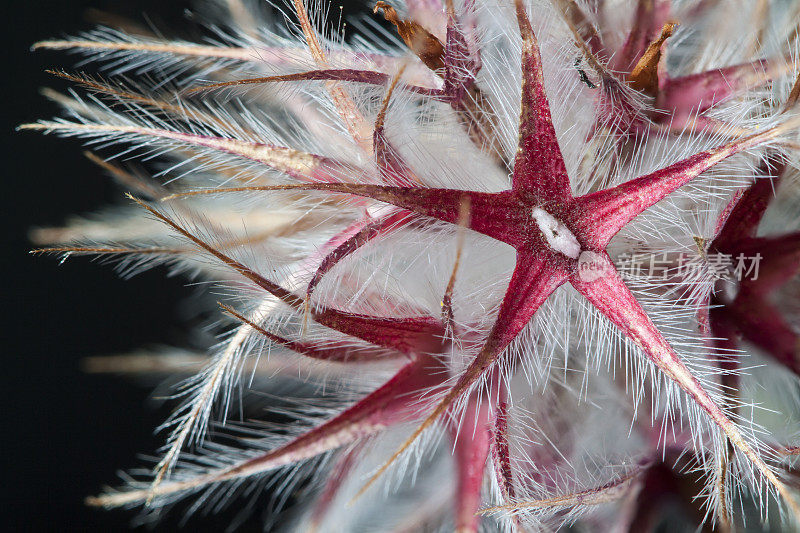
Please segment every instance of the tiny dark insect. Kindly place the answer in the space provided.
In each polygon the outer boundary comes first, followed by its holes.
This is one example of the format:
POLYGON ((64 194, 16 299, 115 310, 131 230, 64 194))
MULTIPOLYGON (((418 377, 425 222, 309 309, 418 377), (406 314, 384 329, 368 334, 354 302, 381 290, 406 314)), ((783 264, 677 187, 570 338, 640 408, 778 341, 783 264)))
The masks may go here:
POLYGON ((580 68, 581 64, 581 58, 577 57, 574 63, 575 68, 577 69, 580 80, 585 84, 591 89, 596 89, 598 86, 591 81, 588 76, 584 70, 580 68))

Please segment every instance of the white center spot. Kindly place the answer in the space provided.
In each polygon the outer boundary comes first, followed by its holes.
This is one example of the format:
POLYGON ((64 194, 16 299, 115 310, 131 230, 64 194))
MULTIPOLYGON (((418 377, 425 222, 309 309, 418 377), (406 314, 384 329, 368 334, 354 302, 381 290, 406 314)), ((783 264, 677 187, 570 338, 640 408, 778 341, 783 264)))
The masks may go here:
POLYGON ((574 235, 563 223, 541 208, 536 207, 532 209, 532 215, 542 233, 543 233, 548 244, 552 249, 564 255, 573 259, 577 259, 581 252, 581 247, 578 241, 574 235))

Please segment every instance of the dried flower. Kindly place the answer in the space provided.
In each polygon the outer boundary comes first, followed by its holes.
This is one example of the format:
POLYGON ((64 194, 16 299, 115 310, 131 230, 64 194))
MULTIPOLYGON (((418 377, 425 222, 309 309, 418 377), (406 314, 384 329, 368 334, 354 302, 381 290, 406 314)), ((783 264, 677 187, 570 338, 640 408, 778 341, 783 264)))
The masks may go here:
MULTIPOLYGON (((768 518, 794 525, 800 516, 795 469, 799 335, 800 218, 798 213, 798 18, 800 2, 737 2, 737 17, 726 16, 730 7, 705 0, 408 1, 402 6, 377 1, 375 8, 398 33, 394 43, 372 31, 349 43, 340 32, 326 34, 322 7, 292 0, 289 28, 236 0, 225 1, 232 20, 216 44, 199 45, 101 28, 78 38, 38 43, 35 48, 72 49, 105 66, 104 77, 56 72, 87 93, 49 94, 70 116, 21 127, 85 139, 101 149, 122 144, 123 151, 93 158, 128 190, 132 203, 102 217, 36 233, 46 252, 114 257, 126 275, 158 263, 223 286, 220 340, 177 390, 183 402, 163 427, 170 434, 154 469, 129 475, 124 486, 87 500, 92 506, 161 508, 193 495, 190 511, 212 512, 268 479, 277 510, 291 499, 299 510, 280 524, 305 530, 545 530, 578 523, 591 530, 642 531, 682 520, 730 529, 744 520, 767 520, 770 500, 782 509, 768 518), (228 407, 236 398, 248 402, 248 423, 233 423, 228 407), (667 516, 665 503, 674 497, 684 514, 667 516), (152 176, 123 162, 139 157, 152 176)), ((94 366, 119 371, 157 368, 185 376, 186 353, 95 360, 94 366)))

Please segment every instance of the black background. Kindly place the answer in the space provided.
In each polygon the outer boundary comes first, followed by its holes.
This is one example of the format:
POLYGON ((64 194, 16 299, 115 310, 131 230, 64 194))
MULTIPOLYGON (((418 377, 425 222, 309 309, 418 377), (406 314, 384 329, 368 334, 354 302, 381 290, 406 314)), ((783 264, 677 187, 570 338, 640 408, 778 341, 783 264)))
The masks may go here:
MULTIPOLYGON (((128 2, 96 0, 35 1, 3 2, 4 38, 11 40, 3 45, 2 150, 3 282, 3 350, 0 368, 2 412, 2 501, 0 522, 6 531, 122 531, 129 528, 135 512, 94 510, 83 506, 82 499, 117 481, 117 470, 141 465, 136 454, 152 452, 163 442, 163 435, 153 436, 153 430, 170 412, 148 400, 153 389, 122 377, 86 375, 80 370, 80 360, 87 356, 127 352, 139 347, 160 344, 185 345, 190 332, 181 318, 179 303, 193 293, 184 280, 166 277, 164 269, 155 269, 125 282, 109 266, 92 263, 84 258, 72 258, 60 266, 56 258, 30 256, 27 232, 33 226, 60 225, 70 213, 87 213, 107 203, 119 202, 122 192, 82 155, 81 142, 14 130, 16 124, 54 116, 59 110, 38 93, 42 86, 64 89, 66 85, 43 72, 48 68, 72 68, 77 57, 54 51, 30 52, 30 45, 37 40, 62 37, 92 28, 90 7, 143 22, 143 14, 168 36, 175 27, 181 37, 199 37, 201 30, 192 30, 185 11, 191 4, 183 0, 132 0, 128 2)), ((187 530, 220 531, 231 515, 192 518, 186 525, 187 530)), ((160 531, 175 530, 181 515, 177 512, 156 528, 160 531)), ((258 529, 256 516, 243 529, 258 529)))

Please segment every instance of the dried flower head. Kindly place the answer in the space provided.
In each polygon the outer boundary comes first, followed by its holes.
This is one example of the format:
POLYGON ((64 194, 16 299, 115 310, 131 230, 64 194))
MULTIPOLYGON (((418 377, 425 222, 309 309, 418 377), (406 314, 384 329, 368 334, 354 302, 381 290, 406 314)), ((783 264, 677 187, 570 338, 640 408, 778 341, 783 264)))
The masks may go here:
POLYGON ((169 436, 155 467, 127 475, 124 485, 87 500, 90 505, 158 510, 191 496, 189 511, 211 512, 267 489, 280 525, 305 531, 548 530, 578 524, 590 531, 640 531, 702 523, 728 531, 747 520, 797 526, 800 510, 796 469, 800 346, 800 241, 798 1, 618 0, 407 0, 405 4, 378 2, 355 40, 327 24, 325 6, 291 0, 280 19, 239 0, 220 1, 230 19, 214 27, 219 41, 202 45, 101 28, 70 40, 37 42, 35 49, 70 49, 103 66, 100 74, 53 72, 77 85, 68 95, 46 93, 64 107, 69 117, 21 127, 85 140, 105 155, 89 155, 127 190, 130 202, 101 217, 34 233, 46 252, 113 257, 126 275, 160 263, 219 286, 219 341, 203 355, 178 351, 92 361, 96 370, 169 372, 182 378, 175 394, 183 401, 162 428, 169 436), (247 422, 234 422, 232 403, 240 403, 247 422))

